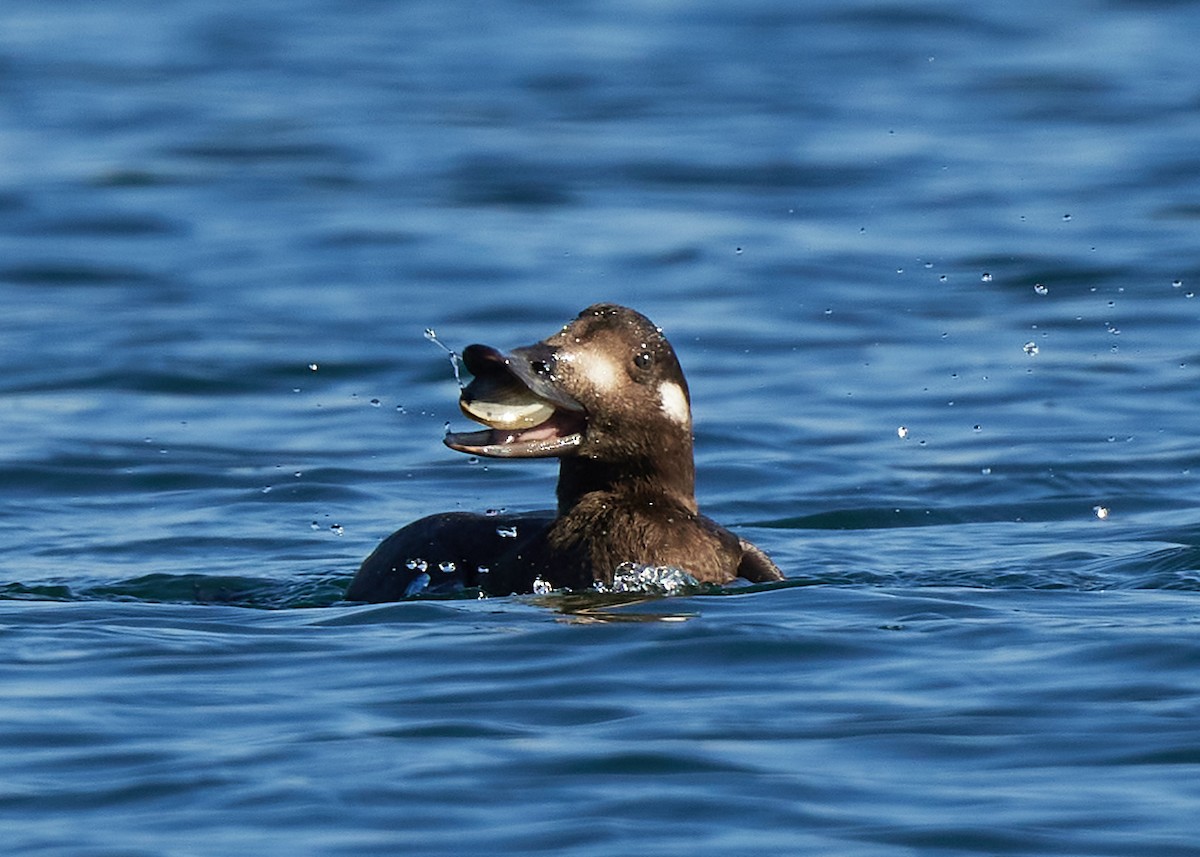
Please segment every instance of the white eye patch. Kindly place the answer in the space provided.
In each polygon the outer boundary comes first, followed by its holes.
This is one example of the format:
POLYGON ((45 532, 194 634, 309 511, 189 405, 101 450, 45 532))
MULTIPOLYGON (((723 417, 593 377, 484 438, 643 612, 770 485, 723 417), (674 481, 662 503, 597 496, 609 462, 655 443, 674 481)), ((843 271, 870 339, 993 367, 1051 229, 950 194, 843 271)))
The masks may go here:
POLYGON ((616 367, 611 361, 604 357, 593 354, 588 354, 580 357, 575 364, 583 369, 585 375, 595 389, 599 391, 607 392, 615 389, 621 380, 616 367))
POLYGON ((690 410, 686 396, 679 385, 671 381, 664 381, 659 386, 660 401, 662 410, 673 422, 685 426, 690 423, 690 410))

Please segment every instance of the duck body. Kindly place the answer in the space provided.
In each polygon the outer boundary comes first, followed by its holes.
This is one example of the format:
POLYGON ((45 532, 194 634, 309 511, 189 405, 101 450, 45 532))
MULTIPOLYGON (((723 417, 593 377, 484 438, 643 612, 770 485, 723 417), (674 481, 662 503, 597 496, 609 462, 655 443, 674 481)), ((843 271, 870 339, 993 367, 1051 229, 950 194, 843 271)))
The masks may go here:
POLYGON ((680 568, 702 583, 728 584, 739 578, 754 582, 781 580, 784 575, 761 550, 699 513, 695 499, 690 400, 686 382, 673 349, 657 327, 633 309, 602 303, 586 309, 558 333, 541 342, 505 354, 487 346, 471 345, 462 356, 474 379, 463 391, 459 404, 466 415, 486 426, 482 431, 447 434, 445 445, 463 453, 498 458, 559 458, 556 511, 500 516, 450 512, 419 519, 386 538, 363 563, 347 591, 348 600, 380 602, 477 586, 492 595, 531 592, 536 580, 552 587, 579 590, 612 583, 614 573, 623 563, 680 568))

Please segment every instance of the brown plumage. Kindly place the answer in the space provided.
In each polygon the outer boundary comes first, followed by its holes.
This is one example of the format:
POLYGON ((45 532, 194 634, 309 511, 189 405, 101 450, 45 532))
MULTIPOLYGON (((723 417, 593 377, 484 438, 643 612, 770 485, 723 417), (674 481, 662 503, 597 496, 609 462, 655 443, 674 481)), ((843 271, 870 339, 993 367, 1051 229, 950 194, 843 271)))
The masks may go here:
POLYGON ((659 329, 637 312, 614 304, 592 305, 559 332, 541 342, 505 354, 483 345, 468 346, 462 359, 474 378, 459 400, 465 414, 487 426, 484 430, 446 435, 445 444, 460 452, 498 458, 557 457, 560 462, 556 513, 495 517, 452 512, 423 518, 392 534, 363 563, 346 594, 349 600, 392 601, 417 592, 480 586, 491 595, 530 591, 537 578, 557 588, 581 589, 610 582, 621 563, 682 568, 701 582, 726 584, 740 577, 755 583, 783 579, 782 573, 762 551, 697 512, 690 403, 686 382, 674 351, 659 329))

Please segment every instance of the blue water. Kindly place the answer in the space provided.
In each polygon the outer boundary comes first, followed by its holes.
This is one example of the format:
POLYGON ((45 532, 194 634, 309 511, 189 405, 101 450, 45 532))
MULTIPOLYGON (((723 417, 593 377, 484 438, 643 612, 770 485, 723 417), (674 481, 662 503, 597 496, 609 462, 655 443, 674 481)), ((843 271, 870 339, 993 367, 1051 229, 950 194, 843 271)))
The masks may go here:
POLYGON ((1200 84, 1189 60, 1200 32, 1200 5, 1186 2, 941 3, 317 2, 160 3, 5 0, 0 22, 0 851, 21 855, 478 854, 1194 855, 1200 848, 1200 84), (450 362, 427 338, 510 347, 538 340, 598 299, 630 304, 663 326, 693 388, 701 508, 769 551, 790 578, 787 585, 671 598, 561 595, 352 606, 340 600, 358 562, 397 525, 443 509, 540 509, 553 503, 552 464, 473 460, 441 447, 445 423, 462 424, 450 362))

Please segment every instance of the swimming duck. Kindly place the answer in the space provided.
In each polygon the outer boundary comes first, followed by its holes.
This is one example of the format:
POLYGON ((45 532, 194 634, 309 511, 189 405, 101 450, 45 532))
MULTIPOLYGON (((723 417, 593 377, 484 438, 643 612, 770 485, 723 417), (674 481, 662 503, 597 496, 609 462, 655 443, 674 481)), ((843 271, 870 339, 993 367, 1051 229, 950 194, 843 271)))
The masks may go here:
POLYGON ((505 353, 483 344, 466 347, 461 360, 474 379, 460 393, 462 413, 487 428, 445 435, 444 444, 458 452, 493 458, 558 458, 557 511, 519 515, 437 514, 412 522, 384 540, 362 564, 347 591, 347 600, 375 602, 396 601, 411 595, 478 586, 493 595, 531 592, 535 584, 576 590, 611 585, 615 570, 624 563, 682 569, 701 583, 728 584, 739 578, 755 583, 782 580, 784 575, 762 550, 699 513, 694 493, 695 476, 690 395, 676 355, 661 330, 637 311, 613 304, 596 304, 544 341, 505 353))

